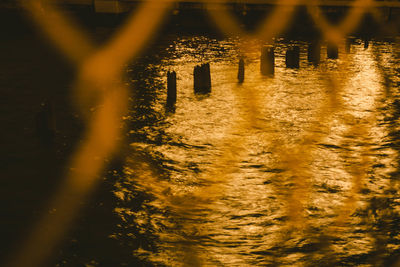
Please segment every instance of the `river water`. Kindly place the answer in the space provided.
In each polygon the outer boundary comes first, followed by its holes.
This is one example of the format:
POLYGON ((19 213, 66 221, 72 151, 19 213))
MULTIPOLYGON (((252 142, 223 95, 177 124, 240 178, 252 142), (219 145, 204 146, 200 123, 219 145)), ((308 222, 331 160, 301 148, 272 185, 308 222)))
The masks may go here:
MULTIPOLYGON (((201 36, 174 38, 168 47, 164 47, 158 58, 140 66, 142 74, 132 74, 131 81, 138 93, 133 97, 131 114, 124 118, 130 132, 130 148, 125 155, 121 172, 114 175, 113 193, 117 199, 114 209, 119 229, 109 236, 131 247, 133 256, 151 265, 180 266, 264 266, 268 265, 297 266, 389 266, 396 263, 400 247, 399 224, 400 220, 399 175, 399 132, 400 96, 399 47, 393 40, 372 42, 367 49, 359 39, 354 39, 350 51, 346 53, 344 43, 339 49, 339 60, 326 59, 326 46, 322 45, 320 65, 316 66, 307 62, 307 43, 299 41, 275 40, 275 76, 263 77, 260 72, 260 42, 253 41, 239 47, 240 39, 217 39, 201 36), (193 91, 193 67, 208 61, 211 67, 212 91, 210 95, 195 95, 193 91), (164 105, 166 97, 166 73, 169 69, 176 71, 178 92, 175 112, 166 112, 164 105), (300 45, 300 69, 285 68, 285 54, 287 47, 294 44, 300 45), (237 82, 238 56, 245 55, 245 81, 241 84, 237 82)), ((135 67, 128 67, 128 75, 135 72, 135 67)))
MULTIPOLYGON (((140 57, 126 67, 127 84, 132 90, 129 113, 123 119, 127 132, 124 146, 116 163, 110 165, 99 186, 52 259, 50 266, 396 266, 400 255, 400 196, 399 191, 400 121, 400 47, 395 38, 372 40, 367 48, 360 39, 353 38, 350 51, 346 52, 345 39, 339 49, 339 60, 327 59, 326 44, 322 43, 320 64, 316 66, 306 61, 308 42, 290 39, 275 39, 275 73, 272 78, 260 74, 260 49, 265 44, 257 40, 243 42, 239 39, 217 38, 201 34, 171 34, 164 37, 140 57), (210 95, 195 95, 193 88, 193 70, 195 65, 210 62, 212 89, 210 95), (172 70, 177 72, 177 101, 174 113, 165 109, 167 72, 172 70), (285 52, 293 44, 300 46, 300 69, 290 69, 285 67, 285 52), (242 84, 237 81, 238 60, 242 55, 245 61, 245 79, 242 84)), ((42 95, 53 95, 58 131, 59 153, 69 154, 81 131, 82 125, 74 116, 69 98, 70 82, 74 75, 70 68, 58 63, 44 45, 28 36, 17 37, 4 48, 1 80, 4 90, 2 119, 7 127, 2 136, 5 148, 3 157, 9 179, 3 182, 1 197, 5 216, 2 225, 3 246, 22 238, 41 212, 39 207, 48 199, 54 182, 50 156, 39 155, 35 146, 32 107, 39 107, 42 95)), ((104 28, 98 27, 93 34, 102 37, 104 28)), ((57 163, 63 166, 65 155, 57 163)))

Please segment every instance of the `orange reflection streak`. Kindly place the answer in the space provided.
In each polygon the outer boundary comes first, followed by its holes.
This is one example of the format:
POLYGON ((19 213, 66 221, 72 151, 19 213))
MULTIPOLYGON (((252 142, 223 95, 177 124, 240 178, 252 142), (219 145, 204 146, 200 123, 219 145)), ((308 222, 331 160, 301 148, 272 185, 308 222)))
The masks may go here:
MULTIPOLYGON (((319 111, 315 117, 316 119, 301 139, 302 141, 293 147, 286 144, 278 146, 273 144, 273 153, 280 156, 281 168, 287 170, 290 178, 289 183, 293 183, 293 189, 287 193, 285 201, 287 208, 286 212, 290 223, 288 226, 289 230, 296 229, 305 229, 307 220, 304 216, 304 209, 310 199, 311 183, 313 174, 310 168, 314 157, 313 152, 316 146, 325 136, 321 130, 324 127, 329 127, 328 124, 332 117, 342 104, 340 93, 340 87, 334 86, 339 83, 335 78, 328 74, 324 66, 319 67, 319 74, 321 78, 327 80, 330 90, 327 90, 327 100, 319 107, 319 111)), ((286 140, 282 135, 278 140, 286 140)), ((347 66, 347 57, 344 61, 347 66)))
POLYGON ((142 4, 137 14, 132 15, 125 27, 107 44, 103 48, 95 50, 90 42, 76 25, 72 23, 55 8, 47 5, 45 13, 42 8, 41 1, 28 1, 22 3, 24 8, 29 11, 36 22, 45 32, 53 42, 79 69, 79 73, 76 88, 76 100, 89 123, 82 144, 72 156, 65 180, 55 194, 49 205, 48 211, 55 211, 44 214, 31 233, 23 243, 21 248, 6 266, 39 266, 48 258, 76 217, 81 205, 95 185, 105 165, 105 159, 112 156, 118 146, 122 131, 121 119, 127 109, 128 90, 122 83, 122 75, 123 65, 133 58, 147 42, 161 22, 169 3, 149 1, 142 4), (90 113, 91 108, 95 108, 94 112, 90 113))
MULTIPOLYGON (((361 146, 360 155, 345 155, 349 158, 353 157, 358 159, 353 162, 352 161, 348 162, 349 166, 346 168, 352 177, 352 187, 347 198, 338 213, 338 217, 336 219, 335 226, 341 226, 348 222, 349 218, 353 213, 357 207, 356 206, 359 197, 359 193, 363 186, 363 182, 367 176, 367 172, 371 165, 371 161, 368 155, 369 153, 369 148, 367 136, 368 136, 368 129, 366 129, 361 126, 356 122, 351 122, 355 124, 349 129, 348 135, 360 136, 365 144, 361 146)), ((366 118, 367 123, 371 122, 372 118, 366 118)))
MULTIPOLYGON (((375 113, 358 120, 355 115, 351 114, 346 114, 340 118, 344 125, 348 126, 349 130, 343 136, 352 136, 357 137, 359 141, 354 144, 341 144, 344 146, 357 146, 361 149, 355 152, 345 150, 341 154, 345 164, 344 169, 347 171, 351 178, 350 182, 351 186, 346 198, 340 206, 334 209, 336 217, 331 224, 327 225, 320 237, 320 242, 324 243, 324 250, 326 255, 333 256, 332 251, 332 245, 330 237, 339 235, 337 233, 345 233, 346 228, 350 226, 352 222, 352 216, 358 207, 357 204, 360 198, 360 192, 363 187, 372 163, 370 155, 371 151, 370 139, 369 135, 371 131, 371 124, 376 120, 375 113)), ((336 91, 337 99, 332 102, 339 107, 344 105, 339 92, 343 92, 344 85, 349 79, 348 72, 344 71, 340 73, 342 80, 336 73, 325 73, 328 86, 332 91, 336 91)), ((344 59, 339 69, 345 70, 355 62, 351 54, 344 54, 344 59)))
MULTIPOLYGON (((240 51, 247 52, 246 43, 247 40, 256 39, 265 41, 271 43, 273 38, 277 36, 286 29, 292 18, 292 15, 299 1, 295 0, 288 0, 279 2, 270 16, 266 17, 254 34, 250 34, 244 31, 223 4, 227 1, 221 0, 220 3, 207 3, 207 8, 210 15, 218 27, 228 36, 239 36, 244 40, 240 47, 240 51)), ((261 117, 259 105, 256 103, 257 93, 250 89, 246 92, 253 97, 245 97, 246 101, 239 106, 242 108, 247 108, 250 112, 252 119, 248 125, 241 125, 242 131, 247 128, 257 127, 256 119, 261 117)), ((299 224, 302 216, 303 206, 299 201, 290 198, 285 200, 288 209, 287 213, 291 219, 297 223, 294 224, 299 224)), ((273 151, 278 153, 281 159, 285 159, 288 169, 291 170, 298 167, 300 157, 297 152, 288 154, 282 147, 273 147, 273 151)), ((307 180, 307 175, 300 175, 303 177, 298 177, 294 174, 295 190, 298 194, 301 190, 304 195, 305 184, 307 180)), ((269 130, 280 128, 272 124, 268 126, 269 130)), ((265 131, 268 127, 261 127, 265 131)), ((296 196, 293 193, 288 196, 296 196)))
MULTIPOLYGON (((274 148, 287 169, 292 172, 294 186, 294 190, 287 197, 288 215, 296 225, 304 223, 302 213, 303 208, 306 203, 303 203, 307 198, 311 173, 307 165, 312 159, 312 146, 316 141, 323 137, 316 134, 318 132, 316 128, 312 128, 304 138, 304 143, 300 144, 297 148, 290 150, 290 153, 278 147, 274 148)), ((290 20, 287 15, 283 17, 288 19, 282 19, 282 15, 286 12, 290 15, 293 11, 297 1, 288 1, 284 4, 291 6, 279 9, 278 6, 271 16, 267 18, 257 32, 257 36, 252 36, 242 30, 238 24, 221 4, 226 1, 219 1, 222 3, 214 4, 208 4, 208 11, 215 22, 224 33, 229 36, 238 35, 245 39, 257 37, 263 40, 269 41, 285 28, 290 20)), ((373 0, 358 0, 353 3, 349 13, 343 21, 338 26, 334 27, 321 15, 321 11, 318 5, 318 1, 308 2, 307 9, 319 28, 320 27, 325 38, 334 43, 339 44, 347 34, 353 31, 358 25, 365 13, 372 5, 373 0)), ((329 114, 336 109, 341 102, 338 93, 338 88, 332 84, 329 97, 330 99, 328 106, 322 107, 321 113, 318 117, 321 124, 328 122, 329 114)), ((352 167, 355 169, 353 173, 353 189, 349 198, 345 205, 345 210, 349 210, 349 206, 353 206, 355 201, 354 197, 358 192, 361 186, 362 177, 361 172, 357 167, 352 167)), ((349 213, 341 211, 338 221, 342 221, 344 217, 348 217, 349 213)), ((365 171, 367 164, 367 159, 363 157, 361 169, 365 171)), ((346 58, 343 62, 347 62, 346 58)), ((254 106, 254 102, 250 104, 254 106)))

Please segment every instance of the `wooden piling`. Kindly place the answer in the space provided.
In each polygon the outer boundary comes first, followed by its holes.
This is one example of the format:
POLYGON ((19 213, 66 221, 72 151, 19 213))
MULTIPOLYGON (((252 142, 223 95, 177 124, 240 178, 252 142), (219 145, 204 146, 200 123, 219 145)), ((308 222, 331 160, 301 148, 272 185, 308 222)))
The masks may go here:
POLYGON ((211 92, 211 83, 210 64, 206 63, 199 66, 195 66, 193 76, 194 74, 194 92, 198 94, 206 94, 211 92))
POLYGON ((313 41, 315 42, 311 42, 308 46, 308 52, 307 56, 308 62, 310 62, 314 64, 314 65, 318 65, 320 62, 321 45, 319 41, 313 41))
POLYGON ((297 46, 293 46, 293 64, 294 68, 299 68, 300 66, 300 47, 296 45, 297 46))
POLYGON ((338 47, 337 45, 332 43, 328 43, 327 46, 327 57, 330 59, 338 59, 339 56, 338 47))
POLYGON ((365 38, 364 39, 364 49, 368 49, 369 45, 369 38, 367 37, 365 38))
POLYGON ((245 74, 244 59, 242 58, 241 57, 239 61, 238 72, 238 79, 239 83, 243 83, 245 74))
POLYGON ((167 76, 167 99, 166 104, 167 108, 172 108, 175 106, 177 97, 177 90, 176 77, 176 73, 175 71, 169 72, 171 71, 168 71, 167 76))
POLYGON ((290 46, 286 52, 286 59, 285 57, 286 67, 289 68, 299 68, 300 58, 300 50, 299 46, 292 46, 291 48, 290 46))
POLYGON ((348 38, 347 36, 345 44, 346 53, 350 53, 351 49, 351 46, 352 40, 349 36, 348 38))
POLYGON ((260 64, 260 68, 262 75, 268 75, 270 76, 274 74, 275 57, 274 54, 274 47, 270 46, 264 46, 261 51, 260 64))

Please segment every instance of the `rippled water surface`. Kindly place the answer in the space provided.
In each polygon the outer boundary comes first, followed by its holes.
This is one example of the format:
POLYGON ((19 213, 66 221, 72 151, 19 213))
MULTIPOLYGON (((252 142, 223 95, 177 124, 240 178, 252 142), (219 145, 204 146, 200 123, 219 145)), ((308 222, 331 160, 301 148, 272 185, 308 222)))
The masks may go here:
MULTIPOLYGON (((179 266, 261 266, 277 264, 291 266, 387 266, 395 263, 400 251, 399 154, 399 132, 400 96, 399 47, 393 42, 375 41, 367 48, 358 40, 354 40, 350 52, 346 53, 344 44, 339 49, 339 60, 326 59, 326 47, 322 45, 320 65, 315 66, 307 62, 307 43, 278 40, 275 45, 275 77, 262 77, 259 65, 260 43, 252 42, 239 49, 239 39, 217 40, 206 37, 184 37, 174 40, 169 47, 153 57, 131 80, 138 92, 133 96, 131 114, 124 119, 133 141, 125 157, 122 172, 116 176, 113 191, 118 200, 114 212, 118 215, 117 230, 110 237, 131 248, 134 256, 154 265, 179 266), (195 95, 193 91, 193 66, 210 61, 211 68, 212 92, 208 95, 195 95), (169 69, 176 71, 178 92, 175 112, 166 112, 164 105, 166 97, 166 73, 169 69), (300 69, 285 68, 285 53, 288 46, 294 44, 300 45, 300 69), (237 81, 238 55, 245 55, 245 81, 241 85, 237 81)), ((128 76, 137 70, 133 66, 128 69, 128 76)))

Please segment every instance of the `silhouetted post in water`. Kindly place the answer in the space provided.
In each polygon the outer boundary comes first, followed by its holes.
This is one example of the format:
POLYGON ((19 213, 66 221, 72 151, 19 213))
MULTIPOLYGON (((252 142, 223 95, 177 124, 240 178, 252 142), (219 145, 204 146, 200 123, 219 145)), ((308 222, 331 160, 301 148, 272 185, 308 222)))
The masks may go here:
POLYGON ((349 36, 348 38, 347 36, 345 44, 346 53, 349 53, 351 49, 351 46, 352 40, 349 36))
POLYGON ((299 68, 299 64, 300 60, 299 58, 300 54, 300 50, 299 46, 291 46, 293 47, 289 47, 286 53, 286 60, 285 58, 286 63, 286 67, 291 68, 299 68))
POLYGON ((364 49, 367 49, 369 46, 369 39, 370 38, 366 37, 364 39, 364 49))
POLYGON ((338 57, 338 47, 337 45, 332 43, 328 43, 327 46, 327 57, 330 59, 337 59, 338 57))
POLYGON ((285 57, 285 61, 286 67, 291 67, 291 62, 292 52, 290 48, 288 48, 288 50, 286 52, 285 57))
POLYGON ((55 133, 55 123, 52 103, 50 101, 46 100, 47 101, 42 102, 39 110, 37 114, 36 115, 36 131, 38 139, 40 145, 44 146, 48 148, 52 147, 54 145, 55 133))
POLYGON ((274 47, 270 46, 264 46, 262 49, 261 53, 260 62, 260 68, 262 75, 273 75, 274 73, 274 64, 275 60, 274 51, 274 47))
POLYGON ((244 59, 242 58, 241 57, 239 61, 238 74, 238 79, 239 83, 243 83, 245 74, 244 59))
POLYGON ((194 92, 197 93, 202 94, 206 94, 211 92, 211 80, 210 69, 210 65, 211 64, 207 63, 199 66, 195 66, 194 71, 194 92))
POLYGON ((172 109, 174 107, 176 103, 177 93, 176 76, 176 72, 175 71, 169 72, 171 71, 168 71, 167 76, 167 100, 166 105, 168 109, 172 109))
POLYGON ((314 65, 318 65, 320 62, 320 56, 321 46, 319 41, 314 41, 310 43, 308 47, 308 61, 314 64, 314 65))

